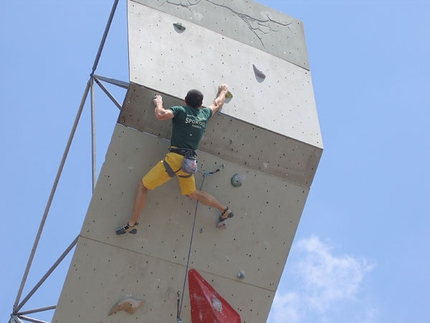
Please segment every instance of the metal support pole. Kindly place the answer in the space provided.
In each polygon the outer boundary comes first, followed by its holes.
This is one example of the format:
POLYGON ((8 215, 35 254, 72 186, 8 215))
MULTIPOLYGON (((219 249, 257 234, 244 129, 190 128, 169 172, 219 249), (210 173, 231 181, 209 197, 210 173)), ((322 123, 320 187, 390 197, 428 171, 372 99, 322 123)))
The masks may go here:
POLYGON ((54 310, 56 309, 56 305, 51 306, 45 307, 44 307, 31 310, 19 312, 20 313, 16 313, 16 315, 24 315, 36 313, 41 312, 52 310, 54 310))
POLYGON ((67 255, 76 244, 78 240, 77 236, 73 241, 54 264, 42 278, 36 285, 23 300, 18 306, 17 306, 15 311, 18 312, 25 304, 37 290, 49 276, 61 262, 67 255))
POLYGON ((56 175, 52 189, 39 227, 32 250, 24 273, 23 277, 14 305, 14 312, 18 311, 17 310, 18 303, 21 297, 24 286, 28 277, 29 271, 40 239, 43 229, 45 223, 53 200, 64 165, 68 155, 69 150, 77 128, 90 87, 90 81, 88 81, 73 125, 72 128, 61 162, 56 175))
POLYGON ((94 191, 96 183, 96 134, 95 113, 95 105, 94 84, 94 78, 92 77, 90 83, 91 81, 91 131, 92 153, 92 193, 94 193, 94 191))
POLYGON ((99 80, 115 85, 123 88, 127 90, 128 90, 129 86, 130 83, 106 77, 94 74, 93 76, 98 80, 99 80))
POLYGON ((113 96, 101 82, 96 78, 94 78, 95 81, 99 86, 112 101, 121 111, 122 106, 121 105, 113 96))
POLYGON ((120 0, 115 0, 113 5, 111 11, 103 36, 95 59, 92 69, 91 75, 94 73, 98 65, 105 42, 114 16, 118 2, 120 0))
MULTIPOLYGON (((42 233, 57 187, 73 139, 89 92, 91 84, 91 78, 87 83, 76 117, 61 161, 47 203, 31 252, 23 276, 13 307, 13 312, 16 313, 22 306, 26 302, 22 302, 18 307, 18 304, 21 298, 35 254, 42 233)), ((110 15, 93 65, 91 75, 94 73, 98 65, 103 48, 116 10, 117 6, 119 0, 114 0, 110 15)), ((10 319, 20 323, 21 321, 15 314, 10 319)), ((33 320, 32 322, 43 322, 41 321, 33 320)), ((28 320, 30 318, 24 318, 28 320)))
POLYGON ((10 323, 24 323, 15 315, 13 316, 12 316, 9 322, 10 323))
POLYGON ((32 318, 25 316, 20 316, 20 319, 30 322, 37 323, 50 323, 48 322, 32 318))

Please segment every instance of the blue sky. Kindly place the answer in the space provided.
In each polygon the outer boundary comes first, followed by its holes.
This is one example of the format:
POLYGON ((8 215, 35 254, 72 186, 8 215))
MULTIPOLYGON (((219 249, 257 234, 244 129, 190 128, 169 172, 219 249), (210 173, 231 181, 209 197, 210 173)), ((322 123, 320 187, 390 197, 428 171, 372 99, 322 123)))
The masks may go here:
MULTIPOLYGON (((429 1, 352 1, 286 1, 266 0, 260 2, 303 21, 317 106, 325 148, 274 303, 268 323, 344 323, 417 323, 430 321, 430 253, 428 192, 430 147, 428 130, 430 118, 430 43, 429 1)), ((0 319, 6 321, 9 317, 45 206, 111 9, 112 1, 99 0, 87 1, 12 1, 0 0, 0 37, 1 41, 0 80, 1 113, 3 118, 1 133, 2 166, 0 172, 3 182, 1 211, 3 227, 0 246, 1 268, 0 319)), ((87 103, 49 215, 28 282, 27 293, 78 234, 91 194, 91 159, 89 106, 87 103)), ((125 2, 121 0, 96 74, 128 81, 127 42, 125 2)), ((97 89, 97 164, 100 169, 118 112, 117 108, 97 89)), ((55 305, 68 262, 59 267, 25 308, 55 305)), ((125 91, 110 88, 121 103, 125 91)), ((49 320, 49 313, 38 317, 49 320)))

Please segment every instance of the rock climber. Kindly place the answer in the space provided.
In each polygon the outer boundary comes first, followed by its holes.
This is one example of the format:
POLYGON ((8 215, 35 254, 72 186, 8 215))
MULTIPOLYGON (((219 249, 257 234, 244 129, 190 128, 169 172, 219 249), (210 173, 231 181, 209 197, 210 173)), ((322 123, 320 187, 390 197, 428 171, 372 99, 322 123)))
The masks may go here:
POLYGON ((131 217, 125 225, 116 230, 117 235, 128 233, 134 234, 137 233, 138 220, 146 204, 148 190, 152 190, 165 183, 176 175, 178 179, 182 195, 185 195, 192 199, 197 200, 203 204, 218 209, 221 213, 218 220, 217 227, 224 227, 227 219, 233 217, 234 213, 226 206, 222 204, 214 197, 210 194, 204 191, 196 189, 194 174, 187 173, 182 170, 182 165, 186 156, 190 156, 195 158, 198 147, 209 120, 215 113, 221 109, 225 102, 228 91, 228 85, 222 83, 218 88, 218 92, 216 97, 211 104, 207 107, 202 106, 203 100, 203 94, 198 90, 193 89, 188 92, 185 98, 185 105, 181 106, 174 106, 167 109, 163 106, 162 95, 155 95, 153 102, 155 106, 154 114, 159 121, 172 120, 172 128, 171 145, 164 159, 159 161, 142 179, 139 183, 136 193, 131 217))

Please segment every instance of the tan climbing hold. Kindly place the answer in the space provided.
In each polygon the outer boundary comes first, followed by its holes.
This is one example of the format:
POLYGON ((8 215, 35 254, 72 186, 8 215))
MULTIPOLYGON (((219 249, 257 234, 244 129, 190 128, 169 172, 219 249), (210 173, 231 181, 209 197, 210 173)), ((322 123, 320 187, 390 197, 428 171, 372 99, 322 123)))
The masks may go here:
POLYGON ((117 303, 111 310, 108 315, 111 315, 116 313, 119 311, 124 311, 130 314, 134 314, 135 311, 145 303, 141 300, 137 300, 133 298, 127 298, 117 303))

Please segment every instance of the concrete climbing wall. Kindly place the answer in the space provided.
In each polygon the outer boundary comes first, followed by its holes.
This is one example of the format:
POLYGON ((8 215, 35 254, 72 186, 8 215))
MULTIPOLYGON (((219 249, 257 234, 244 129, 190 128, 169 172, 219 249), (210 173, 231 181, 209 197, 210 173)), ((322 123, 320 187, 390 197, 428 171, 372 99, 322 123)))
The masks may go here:
MULTIPOLYGON (((128 1, 130 84, 80 236, 54 317, 53 322, 175 322, 177 313, 177 294, 183 288, 196 203, 181 195, 176 178, 151 192, 136 235, 116 236, 115 230, 130 217, 137 184, 146 171, 162 158, 169 147, 170 123, 157 121, 153 114, 152 96, 162 92, 165 106, 180 104, 189 88, 200 88, 205 94, 204 104, 209 105, 216 94, 217 85, 224 82, 229 84, 234 97, 226 103, 221 113, 212 117, 197 154, 201 171, 212 171, 224 165, 221 171, 205 178, 200 173, 196 177, 197 184, 234 210, 235 216, 224 230, 215 228, 219 212, 203 205, 198 205, 194 237, 190 255, 190 268, 197 270, 240 315, 244 323, 266 321, 322 152, 322 143, 314 99, 301 22, 251 1, 148 1, 128 1), (118 312, 109 316, 109 312, 116 303, 129 297, 145 301, 135 313, 118 312), (231 177, 237 174, 242 178, 242 187, 231 186, 231 177)), ((188 287, 184 291, 182 321, 191 323, 188 287)))

